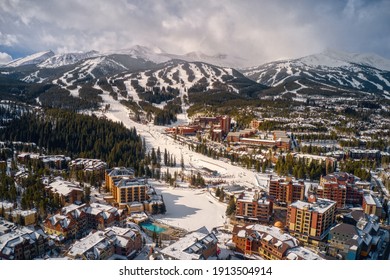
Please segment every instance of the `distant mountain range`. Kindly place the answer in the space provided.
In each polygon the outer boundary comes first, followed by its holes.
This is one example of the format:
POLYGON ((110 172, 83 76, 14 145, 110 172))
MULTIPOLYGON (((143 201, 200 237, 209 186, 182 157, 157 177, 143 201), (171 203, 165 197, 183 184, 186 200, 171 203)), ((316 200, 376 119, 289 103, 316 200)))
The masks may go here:
POLYGON ((57 84, 65 88, 85 83, 89 83, 103 77, 111 79, 137 80, 139 86, 144 88, 157 87, 190 88, 196 86, 199 90, 208 91, 217 89, 253 98, 269 98, 291 97, 303 100, 315 96, 334 97, 346 95, 374 95, 380 97, 390 98, 390 60, 386 59, 374 54, 355 54, 331 50, 327 50, 321 53, 300 58, 267 63, 256 67, 246 68, 240 68, 248 62, 240 58, 220 54, 212 56, 197 52, 193 52, 183 55, 170 54, 158 48, 150 48, 138 45, 131 48, 101 53, 96 51, 77 53, 56 54, 51 51, 40 52, 13 61, 0 68, 0 77, 16 79, 26 82, 47 83, 57 84))
POLYGON ((341 90, 353 90, 363 92, 382 94, 389 97, 390 87, 390 60, 386 59, 374 54, 355 54, 331 50, 327 50, 322 53, 308 56, 302 58, 272 62, 256 67, 247 68, 242 71, 244 75, 262 84, 273 87, 281 86, 292 83, 296 85, 295 88, 305 88, 302 84, 306 84, 306 87, 312 87, 316 85, 321 88, 332 91, 336 89, 341 90))

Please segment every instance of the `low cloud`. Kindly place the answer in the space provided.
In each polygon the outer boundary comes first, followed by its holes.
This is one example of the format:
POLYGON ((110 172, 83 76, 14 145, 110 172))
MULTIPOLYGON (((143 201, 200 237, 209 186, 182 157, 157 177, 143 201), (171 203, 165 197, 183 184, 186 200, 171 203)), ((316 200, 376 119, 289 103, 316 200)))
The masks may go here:
POLYGON ((2 65, 6 64, 11 61, 12 61, 12 57, 8 54, 6 53, 0 52, 0 65, 2 65))

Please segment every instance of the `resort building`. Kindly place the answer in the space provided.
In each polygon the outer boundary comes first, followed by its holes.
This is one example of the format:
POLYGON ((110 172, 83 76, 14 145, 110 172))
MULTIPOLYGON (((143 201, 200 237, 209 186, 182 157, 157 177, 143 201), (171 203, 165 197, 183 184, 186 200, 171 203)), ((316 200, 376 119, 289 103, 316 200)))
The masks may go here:
POLYGON ((388 230, 380 228, 378 217, 373 214, 369 215, 360 210, 355 210, 350 213, 344 215, 343 219, 344 223, 339 224, 329 230, 328 243, 328 247, 327 254, 337 259, 345 259, 349 260, 362 259, 383 259, 386 255, 387 246, 390 239, 390 233, 388 230))
POLYGON ((77 202, 81 202, 83 195, 83 189, 77 185, 73 183, 57 178, 56 180, 45 187, 47 191, 53 194, 54 195, 58 195, 61 205, 63 206, 77 202))
POLYGON ((106 187, 109 192, 112 193, 114 192, 114 186, 123 178, 134 178, 134 170, 128 168, 122 167, 116 167, 112 169, 107 169, 105 173, 105 177, 106 187))
POLYGON ((179 260, 205 260, 209 259, 213 257, 217 257, 217 246, 218 240, 214 233, 194 232, 182 238, 181 238, 176 242, 164 248, 160 252, 164 259, 179 260))
POLYGON ((256 225, 236 225, 233 229, 233 234, 232 241, 235 247, 235 251, 243 255, 248 258, 255 259, 276 260, 291 259, 289 260, 308 259, 316 260, 322 258, 308 249, 298 246, 299 243, 297 239, 290 235, 283 232, 279 227, 254 224, 256 225))
POLYGON ((365 194, 363 198, 363 203, 362 207, 364 212, 369 215, 371 214, 375 215, 380 218, 382 217, 382 213, 383 209, 382 205, 377 197, 372 195, 373 194, 365 194))
POLYGON ((240 194, 236 202, 236 209, 235 218, 238 220, 242 220, 248 222, 253 222, 268 223, 272 217, 273 211, 273 204, 270 200, 265 197, 263 197, 257 192, 251 192, 247 191, 241 194, 240 194))
POLYGON ((293 202, 304 199, 305 190, 305 186, 303 181, 295 181, 288 179, 277 178, 269 180, 269 197, 276 203, 283 203, 290 204, 293 202))
POLYGON ((310 243, 317 244, 325 238, 330 228, 334 225, 335 221, 336 202, 326 199, 318 199, 312 203, 300 201, 297 201, 288 206, 287 223, 290 234, 297 238, 304 243, 310 243))
POLYGON ((0 235, 0 260, 28 260, 36 258, 41 257, 47 252, 48 248, 48 236, 41 230, 32 230, 28 228, 24 227, 18 229, 14 231, 10 231, 4 235, 0 235))
POLYGON ((74 243, 70 248, 66 256, 72 259, 99 260, 105 260, 115 258, 115 255, 121 256, 127 259, 133 257, 137 251, 139 251, 142 247, 142 236, 136 229, 112 227, 113 228, 108 228, 104 231, 97 231, 74 243))

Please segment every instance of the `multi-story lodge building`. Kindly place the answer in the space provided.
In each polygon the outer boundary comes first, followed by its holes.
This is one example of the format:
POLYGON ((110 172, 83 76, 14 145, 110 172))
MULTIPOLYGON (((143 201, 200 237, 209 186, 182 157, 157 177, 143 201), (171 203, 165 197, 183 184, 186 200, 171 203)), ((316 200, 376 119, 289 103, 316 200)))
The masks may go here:
POLYGON ((336 202, 326 199, 318 199, 312 203, 309 202, 297 201, 288 206, 287 223, 290 234, 294 236, 304 243, 310 243, 317 244, 325 238, 330 228, 334 225, 335 221, 336 202))
POLYGON ((330 230, 328 238, 328 245, 327 254, 335 258, 351 260, 360 259, 380 259, 385 256, 386 246, 390 237, 390 232, 385 229, 381 229, 379 225, 379 220, 377 216, 373 215, 369 215, 360 210, 355 210, 350 213, 344 215, 344 223, 337 224, 330 230))
POLYGON ((248 191, 239 195, 239 196, 236 202, 236 209, 235 218, 238 220, 242 220, 248 222, 253 222, 268 223, 273 213, 273 202, 266 198, 261 196, 258 192, 248 192, 248 191))
POLYGON ((109 192, 112 193, 115 185, 123 178, 134 178, 134 170, 128 168, 122 167, 116 167, 112 169, 107 169, 105 173, 105 177, 106 187, 109 192))
POLYGON ((371 194, 365 194, 363 198, 363 203, 362 207, 364 212, 369 215, 371 214, 375 215, 380 218, 382 217, 382 213, 383 209, 382 205, 377 197, 376 197, 371 194))
POLYGON ((106 171, 105 177, 107 190, 111 193, 111 197, 106 197, 107 200, 120 209, 127 209, 129 213, 147 211, 156 214, 161 212, 165 212, 165 206, 163 200, 162 195, 157 195, 153 187, 147 184, 147 180, 143 178, 134 178, 134 170, 123 168, 116 168, 106 171))
POLYGON ((79 238, 84 236, 93 229, 100 230, 116 225, 122 225, 126 218, 126 212, 123 210, 119 210, 112 206, 95 203, 88 205, 84 204, 80 205, 73 204, 66 207, 63 207, 59 213, 49 217, 44 222, 44 228, 46 233, 58 236, 59 241, 64 239, 79 238))
POLYGON ((307 249, 298 246, 299 243, 297 239, 290 235, 282 231, 278 227, 255 224, 256 225, 244 225, 246 226, 236 225, 233 229, 233 234, 232 241, 237 252, 251 258, 259 258, 269 260, 279 260, 288 259, 292 260, 299 259, 322 259, 321 257, 307 249))
POLYGON ((338 208, 344 208, 348 205, 362 205, 363 201, 363 196, 364 192, 363 188, 356 185, 355 182, 355 178, 353 175, 343 172, 336 172, 322 177, 321 176, 320 183, 313 191, 318 198, 324 198, 332 200, 336 202, 338 208))
POLYGON ((58 195, 60 202, 62 206, 68 205, 74 203, 78 201, 81 202, 83 195, 83 189, 81 188, 77 185, 73 183, 57 178, 56 180, 45 187, 47 191, 53 194, 54 195, 58 195))
POLYGON ((122 178, 118 183, 114 185, 112 193, 114 197, 114 199, 118 204, 120 208, 123 208, 127 205, 133 202, 141 202, 141 203, 149 198, 147 194, 148 186, 144 179, 136 178, 122 178))
POLYGON ((41 257, 47 252, 49 246, 48 243, 48 236, 41 230, 32 230, 28 228, 24 227, 14 231, 10 231, 0 236, 0 259, 9 260, 28 260, 36 258, 41 257))
POLYGON ((218 240, 214 233, 194 232, 184 237, 179 239, 178 241, 163 249, 160 252, 164 259, 179 260, 206 260, 213 257, 216 257, 218 248, 217 249, 218 240))
POLYGON ((113 228, 108 228, 104 231, 97 231, 77 241, 72 245, 67 253, 67 257, 74 259, 99 260, 107 260, 114 256, 114 254, 128 258, 129 258, 142 248, 142 237, 139 231, 129 228, 125 228, 111 227, 113 228))
POLYGON ((290 204, 293 202, 304 199, 305 190, 305 186, 303 181, 296 181, 279 178, 275 178, 270 180, 269 185, 269 197, 273 200, 278 203, 283 203, 290 204))

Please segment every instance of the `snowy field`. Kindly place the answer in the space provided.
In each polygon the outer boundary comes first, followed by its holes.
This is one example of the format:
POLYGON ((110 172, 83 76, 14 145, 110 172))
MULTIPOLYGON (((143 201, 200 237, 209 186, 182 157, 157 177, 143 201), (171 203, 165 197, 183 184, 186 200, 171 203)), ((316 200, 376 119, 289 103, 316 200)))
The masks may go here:
POLYGON ((220 202, 212 196, 204 189, 174 188, 165 186, 165 184, 150 180, 149 182, 154 186, 157 192, 163 194, 164 201, 167 206, 167 211, 165 215, 158 215, 153 218, 162 223, 187 230, 188 231, 194 231, 204 226, 210 231, 215 227, 223 226, 226 221, 225 218, 226 204, 220 202))

